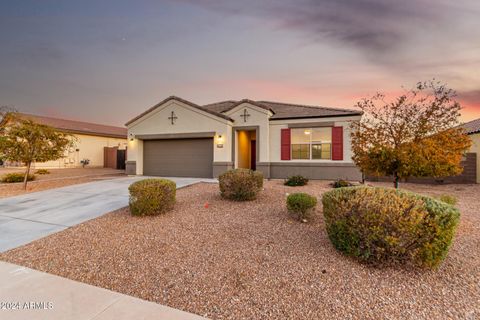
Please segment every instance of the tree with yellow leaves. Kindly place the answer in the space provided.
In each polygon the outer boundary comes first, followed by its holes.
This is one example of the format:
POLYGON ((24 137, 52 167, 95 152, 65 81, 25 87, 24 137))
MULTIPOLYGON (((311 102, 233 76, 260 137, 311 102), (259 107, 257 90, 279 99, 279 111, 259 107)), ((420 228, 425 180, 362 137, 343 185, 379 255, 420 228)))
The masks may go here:
POLYGON ((377 94, 371 98, 363 99, 356 104, 365 113, 361 121, 352 123, 352 141, 353 161, 364 173, 371 174, 393 176, 394 186, 398 188, 400 178, 417 177, 440 177, 460 174, 464 170, 460 164, 463 154, 467 151, 471 144, 469 137, 457 126, 461 108, 460 104, 455 100, 455 92, 439 82, 430 81, 418 83, 416 87, 406 92, 390 102, 386 100, 384 94, 377 94))

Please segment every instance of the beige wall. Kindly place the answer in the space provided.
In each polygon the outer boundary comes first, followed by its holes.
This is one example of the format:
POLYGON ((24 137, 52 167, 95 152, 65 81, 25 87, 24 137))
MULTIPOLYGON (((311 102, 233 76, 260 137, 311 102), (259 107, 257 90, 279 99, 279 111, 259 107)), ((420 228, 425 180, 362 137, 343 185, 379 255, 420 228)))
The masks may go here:
MULTIPOLYGON (((192 133, 211 132, 217 133, 214 139, 214 162, 231 162, 231 139, 232 135, 231 124, 228 120, 220 118, 211 114, 190 106, 179 101, 171 100, 150 113, 128 125, 128 137, 139 135, 158 134, 192 133), (216 142, 221 134, 223 141, 223 148, 218 148, 216 142), (172 110, 177 118, 173 126, 169 117, 170 118, 172 110)), ((127 161, 136 161, 136 173, 140 175, 143 174, 143 144, 141 140, 136 138, 131 141, 129 137, 128 146, 127 161)))
POLYGON ((234 160, 232 157, 232 138, 236 140, 234 145, 238 146, 248 139, 247 135, 241 132, 242 127, 251 127, 244 129, 248 130, 252 127, 257 127, 259 131, 256 139, 259 146, 259 154, 257 154, 257 162, 263 163, 274 162, 286 162, 280 160, 280 129, 287 128, 289 123, 334 122, 334 126, 342 126, 344 131, 344 161, 320 160, 295 160, 295 162, 336 164, 340 163, 352 165, 349 123, 360 120, 360 116, 330 118, 320 119, 280 120, 268 120, 273 115, 270 111, 245 102, 224 114, 235 120, 233 123, 188 105, 180 101, 170 100, 150 113, 135 121, 128 126, 129 139, 128 144, 128 161, 136 161, 136 174, 143 175, 143 140, 133 137, 141 135, 198 133, 207 132, 214 132, 214 162, 221 163, 229 163, 234 162, 234 166, 249 167, 249 150, 243 153, 246 157, 239 157, 239 153, 236 149, 234 160), (220 134, 223 139, 223 148, 217 148, 217 138, 220 134), (172 126, 170 118, 172 110, 178 118, 172 126), (243 116, 245 108, 250 116, 245 123, 243 116), (232 134, 235 127, 236 135, 232 134))
POLYGON ((343 161, 321 160, 295 160, 295 162, 322 163, 326 162, 331 163, 352 163, 352 156, 350 134, 350 122, 360 120, 360 116, 356 116, 352 117, 343 117, 319 119, 309 119, 287 120, 274 120, 270 121, 270 162, 292 162, 292 160, 281 160, 281 129, 288 128, 288 124, 296 124, 318 122, 334 122, 334 126, 343 126, 343 161))
POLYGON ((83 165, 79 162, 83 159, 89 159, 90 161, 89 167, 103 167, 104 163, 104 147, 112 147, 119 146, 119 149, 125 149, 127 144, 127 139, 123 139, 88 135, 79 134, 75 134, 76 139, 75 146, 69 149, 65 154, 64 158, 57 160, 34 164, 34 168, 58 168, 79 167, 83 165))
POLYGON ((472 141, 472 145, 470 149, 470 152, 473 152, 477 154, 477 160, 476 158, 477 164, 477 177, 476 182, 479 183, 480 183, 480 133, 475 133, 477 134, 473 134, 469 135, 472 141))

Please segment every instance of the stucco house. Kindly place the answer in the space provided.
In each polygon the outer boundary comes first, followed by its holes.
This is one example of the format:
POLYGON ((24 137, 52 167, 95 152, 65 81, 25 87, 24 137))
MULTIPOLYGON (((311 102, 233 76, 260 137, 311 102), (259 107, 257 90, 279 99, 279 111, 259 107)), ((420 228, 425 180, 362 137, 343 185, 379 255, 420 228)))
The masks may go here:
POLYGON ((479 119, 473 120, 462 125, 461 126, 469 136, 472 141, 472 145, 468 153, 472 153, 476 154, 476 183, 480 183, 480 117, 479 119))
POLYGON ((116 154, 115 150, 125 150, 127 145, 127 132, 126 128, 98 124, 57 118, 22 113, 18 113, 22 118, 29 119, 39 123, 51 126, 58 130, 72 134, 75 138, 75 146, 67 150, 64 157, 58 160, 31 164, 33 168, 62 168, 81 167, 83 158, 89 160, 88 167, 102 167, 109 166, 107 157, 116 154))
POLYGON ((360 120, 362 115, 360 111, 251 100, 227 101, 201 106, 177 97, 171 96, 127 122, 128 136, 128 151, 126 169, 128 174, 157 176, 200 177, 216 177, 221 173, 232 168, 247 168, 261 171, 266 178, 284 178, 294 174, 299 174, 312 179, 340 179, 361 180, 361 173, 352 161, 349 127, 351 122, 360 120))

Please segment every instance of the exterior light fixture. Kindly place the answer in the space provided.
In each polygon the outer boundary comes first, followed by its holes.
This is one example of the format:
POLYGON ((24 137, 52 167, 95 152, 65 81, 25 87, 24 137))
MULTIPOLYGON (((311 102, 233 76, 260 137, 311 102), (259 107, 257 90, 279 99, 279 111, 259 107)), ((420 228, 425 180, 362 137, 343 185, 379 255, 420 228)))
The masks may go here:
POLYGON ((134 139, 134 134, 132 133, 129 134, 130 141, 133 141, 134 139))
POLYGON ((306 135, 310 135, 311 133, 311 131, 309 130, 305 130, 304 133, 306 135))
POLYGON ((218 148, 223 148, 224 138, 222 135, 218 135, 216 139, 216 144, 218 148))

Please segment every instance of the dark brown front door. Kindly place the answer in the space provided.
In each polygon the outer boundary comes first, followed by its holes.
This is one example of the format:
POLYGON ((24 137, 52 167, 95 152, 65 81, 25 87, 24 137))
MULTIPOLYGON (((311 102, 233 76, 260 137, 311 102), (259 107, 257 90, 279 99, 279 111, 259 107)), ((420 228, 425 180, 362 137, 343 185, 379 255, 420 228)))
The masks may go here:
POLYGON ((250 152, 251 156, 250 161, 250 166, 251 170, 256 170, 256 140, 251 140, 250 143, 250 152))
POLYGON ((144 162, 143 175, 171 177, 196 177, 211 178, 213 175, 213 138, 199 138, 197 139, 177 139, 155 140, 145 140, 143 145, 144 151, 144 162))

